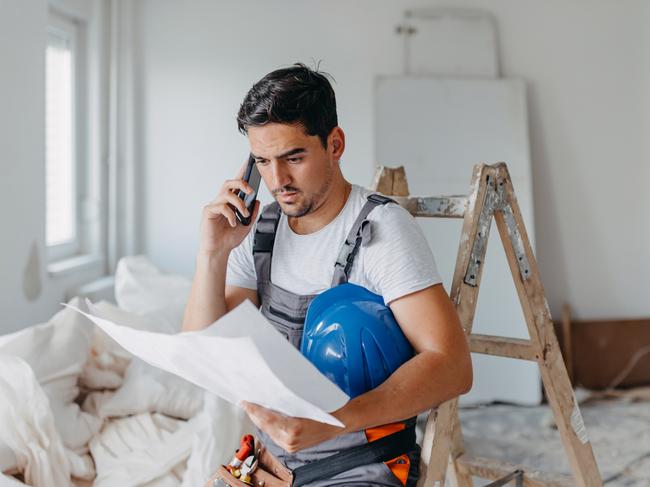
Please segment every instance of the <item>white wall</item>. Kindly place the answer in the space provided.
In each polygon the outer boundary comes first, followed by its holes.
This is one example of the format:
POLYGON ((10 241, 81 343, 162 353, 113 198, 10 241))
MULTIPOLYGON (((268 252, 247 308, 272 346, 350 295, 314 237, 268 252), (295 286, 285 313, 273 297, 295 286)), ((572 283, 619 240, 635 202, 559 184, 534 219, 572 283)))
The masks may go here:
MULTIPOLYGON (((45 243, 45 209, 44 108, 45 74, 44 70, 47 5, 46 0, 0 0, 0 335, 47 319, 60 309, 59 303, 63 301, 67 290, 97 277, 103 273, 103 269, 95 267, 76 274, 53 278, 48 276, 44 254, 45 243), (32 248, 36 257, 34 266, 29 265, 32 248)), ((87 13, 95 4, 78 0, 79 12, 87 13)))
POLYGON ((136 3, 141 83, 136 90, 142 95, 141 136, 142 160, 145 165, 145 197, 144 250, 161 266, 174 271, 192 273, 201 207, 214 196, 224 179, 232 177, 248 154, 247 140, 236 131, 235 116, 246 91, 264 74, 280 66, 302 61, 322 60, 321 68, 335 75, 340 124, 348 131, 347 149, 343 162, 345 172, 352 181, 368 184, 372 175, 372 87, 375 73, 399 73, 401 45, 392 29, 401 12, 401 6, 385 7, 387 2, 249 2, 145 2, 136 3))
MULTIPOLYGON (((367 185, 373 172, 372 92, 374 76, 401 73, 401 40, 393 31, 405 8, 421 5, 457 5, 490 9, 498 20, 503 75, 522 77, 528 81, 538 256, 551 307, 556 315, 562 301, 570 301, 579 317, 649 315, 647 276, 650 272, 650 192, 646 189, 650 168, 650 44, 650 3, 643 0, 546 0, 475 0, 398 2, 386 0, 261 1, 199 1, 146 0, 134 2, 135 124, 136 155, 144 176, 139 198, 144 203, 138 233, 142 249, 167 270, 192 274, 200 208, 235 171, 247 152, 247 140, 236 132, 234 117, 245 92, 262 74, 295 61, 323 60, 321 67, 335 76, 341 124, 348 134, 348 148, 343 163, 345 174, 354 182, 367 185)), ((50 317, 68 288, 102 274, 96 269, 74 276, 49 278, 44 265, 44 154, 43 136, 45 1, 0 0, 0 223, 0 310, 0 333, 9 331, 50 317), (31 301, 25 294, 26 275, 40 282, 42 291, 31 301), (27 271, 31 246, 35 247, 39 263, 34 272, 27 271)), ((103 157, 106 149, 100 134, 105 113, 94 115, 92 157, 103 157)), ((98 3, 75 0, 80 11, 98 3)))
POLYGON ((191 275, 197 242, 200 210, 225 179, 233 175, 247 153, 247 140, 236 132, 235 115, 246 90, 266 72, 295 61, 322 60, 321 68, 335 76, 341 126, 347 131, 348 145, 343 162, 344 173, 354 182, 368 185, 373 172, 372 81, 377 74, 400 74, 402 63, 401 39, 393 32, 405 8, 421 5, 453 5, 484 8, 493 12, 498 22, 503 75, 522 77, 528 82, 538 258, 552 310, 557 316, 562 301, 571 302, 578 317, 650 315, 647 278, 650 273, 650 227, 647 216, 650 206, 647 185, 650 175, 650 143, 645 135, 650 127, 650 39, 646 27, 650 22, 650 6, 643 0, 612 1, 608 0, 477 0, 400 2, 385 0, 261 1, 179 1, 145 0, 135 3, 136 112, 139 160, 144 164, 142 248, 162 268, 191 275))
POLYGON ((647 188, 650 172, 650 143, 647 136, 650 128, 650 38, 647 33, 650 16, 650 3, 643 1, 554 1, 543 2, 498 1, 489 3, 499 22, 504 75, 522 75, 528 81, 538 256, 547 293, 555 315, 563 301, 568 301, 581 318, 650 315, 648 275, 650 271, 650 199, 647 188))

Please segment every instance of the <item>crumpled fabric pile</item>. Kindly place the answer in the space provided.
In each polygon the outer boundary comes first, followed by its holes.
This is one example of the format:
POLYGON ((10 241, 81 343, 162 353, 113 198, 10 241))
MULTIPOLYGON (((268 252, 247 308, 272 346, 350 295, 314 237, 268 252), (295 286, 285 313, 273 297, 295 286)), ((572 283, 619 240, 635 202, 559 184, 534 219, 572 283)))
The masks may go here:
MULTIPOLYGON (((0 486, 32 485, 36 487, 101 486, 191 487, 202 485, 221 464, 229 460, 242 434, 252 427, 242 410, 178 377, 155 368, 133 357, 87 319, 67 307, 46 323, 29 327, 0 338, 0 486)), ((115 289, 118 306, 105 302, 97 303, 96 308, 108 320, 139 329, 167 333, 180 332, 184 307, 191 283, 184 277, 164 274, 142 255, 122 259, 117 268, 115 289)), ((82 301, 76 298, 69 303, 83 309, 82 301)))

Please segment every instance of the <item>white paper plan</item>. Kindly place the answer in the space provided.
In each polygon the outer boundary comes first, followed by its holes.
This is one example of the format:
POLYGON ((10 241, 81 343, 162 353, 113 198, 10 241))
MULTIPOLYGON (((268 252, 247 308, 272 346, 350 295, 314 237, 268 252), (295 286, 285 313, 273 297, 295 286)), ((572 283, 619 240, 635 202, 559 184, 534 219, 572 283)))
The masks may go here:
POLYGON ((129 352, 152 365, 181 377, 235 404, 245 401, 257 404, 289 416, 306 418, 338 426, 344 425, 328 413, 342 407, 350 398, 328 379, 275 329, 250 301, 246 301, 204 330, 171 335, 139 330, 113 323, 96 315, 100 314, 88 303, 90 313, 71 307, 86 316, 129 352))

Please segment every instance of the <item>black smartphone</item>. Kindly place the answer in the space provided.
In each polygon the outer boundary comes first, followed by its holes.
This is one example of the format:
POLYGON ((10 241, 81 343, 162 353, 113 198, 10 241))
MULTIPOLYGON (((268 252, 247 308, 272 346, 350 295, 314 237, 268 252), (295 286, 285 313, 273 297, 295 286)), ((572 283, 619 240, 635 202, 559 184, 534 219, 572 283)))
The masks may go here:
MULTIPOLYGON (((257 167, 257 165, 253 156, 249 156, 249 159, 243 179, 255 190, 252 193, 248 194, 240 190, 238 193, 238 197, 243 200, 246 207, 250 215, 252 215, 255 202, 257 198, 261 177, 257 167)), ((245 217, 235 208, 235 213, 237 218, 243 225, 248 226, 251 221, 251 217, 245 217)))

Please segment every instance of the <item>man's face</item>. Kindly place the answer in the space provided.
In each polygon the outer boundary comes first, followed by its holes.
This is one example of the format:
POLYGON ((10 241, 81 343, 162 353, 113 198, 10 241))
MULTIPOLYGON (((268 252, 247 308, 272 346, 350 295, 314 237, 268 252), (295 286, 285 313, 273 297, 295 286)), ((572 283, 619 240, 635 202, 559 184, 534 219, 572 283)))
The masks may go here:
POLYGON ((328 148, 324 148, 319 137, 307 135, 302 125, 292 125, 276 123, 271 123, 263 126, 249 127, 248 132, 251 153, 255 158, 260 173, 265 183, 285 214, 291 217, 301 217, 319 208, 327 199, 343 148, 343 132, 339 127, 333 129, 328 138, 328 148))

